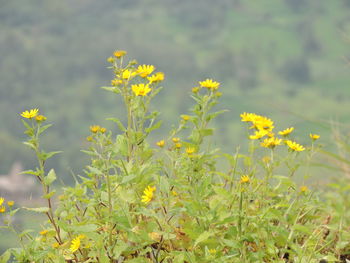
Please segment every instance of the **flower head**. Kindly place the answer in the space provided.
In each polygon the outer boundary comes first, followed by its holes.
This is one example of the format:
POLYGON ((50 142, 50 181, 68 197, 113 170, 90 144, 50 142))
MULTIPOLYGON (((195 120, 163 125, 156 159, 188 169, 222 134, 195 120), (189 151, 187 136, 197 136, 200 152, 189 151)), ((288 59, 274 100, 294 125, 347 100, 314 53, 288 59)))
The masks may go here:
POLYGON ((261 141, 261 146, 264 147, 273 149, 274 148, 276 147, 274 146, 280 145, 282 141, 283 140, 275 137, 270 137, 272 138, 266 138, 262 143, 261 141))
POLYGON ((112 57, 108 57, 107 60, 108 63, 114 63, 115 59, 112 57))
POLYGON ((45 229, 45 230, 40 231, 39 233, 40 235, 45 236, 48 232, 49 231, 45 229))
POLYGON ((100 131, 101 133, 105 133, 106 132, 106 128, 102 127, 101 126, 100 131))
POLYGON ((14 201, 10 200, 12 201, 8 201, 7 204, 10 208, 11 207, 14 205, 14 201))
POLYGON ((21 116, 25 118, 30 119, 34 118, 36 115, 37 117, 37 115, 39 111, 39 109, 32 109, 28 111, 29 110, 27 110, 21 113, 21 116))
POLYGON ((111 81, 111 85, 113 86, 117 86, 121 84, 122 84, 122 80, 118 79, 114 79, 112 80, 111 81))
POLYGON ((157 73, 151 76, 147 77, 147 78, 151 84, 154 83, 160 82, 164 80, 164 73, 161 72, 157 72, 157 73))
POLYGON ((196 94, 197 93, 199 92, 200 88, 201 87, 193 87, 192 90, 192 92, 196 94))
POLYGON ((138 74, 143 78, 145 78, 152 73, 155 69, 156 68, 152 65, 139 65, 137 69, 137 74, 138 74))
POLYGON ((136 75, 136 73, 131 71, 131 70, 126 69, 126 70, 123 71, 122 76, 123 79, 129 79, 134 76, 136 75))
POLYGON ((0 207, 2 205, 5 199, 2 197, 0 197, 0 207))
POLYGON ((141 201, 142 202, 146 204, 147 204, 151 201, 152 201, 154 194, 155 190, 156 192, 156 187, 153 187, 149 186, 144 189, 141 201))
POLYGON ((38 122, 42 122, 46 120, 47 118, 45 116, 41 115, 37 115, 35 118, 36 121, 38 122))
POLYGON ((0 206, 0 213, 5 213, 6 211, 6 210, 5 206, 0 206))
POLYGON ((309 133, 311 134, 309 135, 312 140, 314 140, 314 141, 319 139, 320 137, 321 136, 317 134, 313 134, 309 133))
POLYGON ((176 137, 172 138, 172 140, 175 144, 176 143, 180 142, 180 138, 176 137))
POLYGON ((90 125, 90 130, 92 133, 96 133, 100 131, 101 127, 98 125, 92 125, 91 127, 90 125))
POLYGON ((192 147, 187 147, 186 149, 186 153, 189 155, 191 155, 196 152, 196 148, 192 147))
POLYGON ((186 121, 190 120, 191 117, 188 115, 181 115, 182 120, 186 121))
POLYGON ((71 241, 70 251, 74 253, 76 251, 80 248, 81 240, 80 236, 79 236, 75 238, 71 241))
POLYGON ((213 91, 218 89, 220 85, 220 83, 212 80, 213 79, 207 79, 204 81, 200 81, 199 83, 201 87, 204 87, 210 89, 208 90, 213 90, 213 91))
POLYGON ((250 180, 249 176, 245 175, 243 175, 242 177, 241 175, 240 182, 242 184, 251 182, 250 181, 250 180))
POLYGON ((141 84, 132 85, 132 90, 136 96, 145 96, 152 90, 150 89, 148 84, 140 83, 141 84))
POLYGON ((267 135, 268 135, 269 132, 265 130, 258 130, 257 132, 256 130, 254 135, 250 135, 249 138, 249 139, 254 140, 260 139, 267 135))
POLYGON ((118 50, 114 52, 113 55, 117 58, 119 59, 120 58, 126 55, 128 53, 126 51, 122 50, 118 50))
POLYGON ((162 148, 163 146, 164 148, 165 142, 164 140, 163 140, 161 140, 157 142, 156 145, 162 148))
POLYGON ((300 152, 305 150, 304 146, 301 145, 293 141, 289 140, 288 140, 285 142, 292 151, 296 151, 300 152))
POLYGON ((175 147, 176 149, 180 149, 182 147, 182 143, 175 143, 175 147))
POLYGON ((308 187, 304 185, 300 187, 300 191, 303 193, 307 192, 308 191, 308 187))
POLYGON ((288 128, 279 132, 280 135, 282 136, 286 136, 290 134, 294 129, 294 127, 289 127, 291 128, 288 128))

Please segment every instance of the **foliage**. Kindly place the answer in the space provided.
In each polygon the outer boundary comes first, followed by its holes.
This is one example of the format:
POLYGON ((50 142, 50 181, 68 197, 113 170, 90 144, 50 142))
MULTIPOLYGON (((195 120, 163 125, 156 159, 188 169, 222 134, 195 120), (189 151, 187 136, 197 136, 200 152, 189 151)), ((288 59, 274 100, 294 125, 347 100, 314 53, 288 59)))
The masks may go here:
MULTIPOLYGON (((123 108, 116 104, 113 97, 106 98, 103 93, 96 93, 94 88, 109 78, 104 59, 117 46, 126 47, 139 58, 163 69, 169 75, 164 97, 154 104, 167 116, 164 120, 164 127, 173 124, 181 110, 189 107, 190 101, 186 96, 186 85, 207 76, 218 79, 223 83, 226 96, 222 100, 223 107, 234 112, 252 111, 267 113, 266 104, 270 105, 269 115, 282 124, 294 122, 290 115, 286 119, 286 113, 304 113, 305 118, 327 120, 336 116, 339 120, 348 122, 349 117, 346 113, 349 102, 349 74, 343 58, 348 56, 348 42, 344 36, 349 35, 349 0, 320 1, 316 0, 263 0, 259 1, 221 0, 213 4, 211 0, 189 1, 151 0, 147 1, 79 0, 72 4, 68 1, 17 0, 3 2, 0 12, 0 107, 2 128, 0 132, 0 141, 3 150, 0 154, 0 174, 6 174, 15 160, 21 161, 26 170, 36 162, 21 146, 19 141, 23 140, 20 122, 12 116, 28 107, 40 106, 55 124, 55 129, 41 139, 49 149, 65 148, 65 154, 49 160, 65 182, 71 171, 78 172, 86 159, 84 155, 76 152, 85 145, 83 139, 89 123, 98 121, 101 115, 106 116, 114 109, 119 112, 123 108)), ((242 140, 244 135, 236 121, 228 123, 228 116, 215 119, 218 127, 225 127, 215 140, 222 146, 230 145, 242 140)), ((300 131, 310 129, 310 123, 297 123, 300 131)))
POLYGON ((0 262, 8 262, 11 257, 20 262, 228 262, 319 262, 320 258, 333 263, 350 252, 349 234, 346 230, 350 217, 346 217, 345 197, 350 189, 341 187, 341 191, 328 197, 319 192, 310 190, 303 184, 299 186, 292 180, 302 165, 309 167, 312 157, 319 149, 316 135, 310 136, 310 146, 303 146, 292 140, 293 127, 274 133, 275 124, 270 118, 250 113, 242 113, 242 121, 248 123, 250 146, 248 154, 241 154, 238 149, 234 154, 226 154, 217 149, 212 149, 207 139, 215 132, 209 123, 224 111, 213 110, 221 96, 219 82, 209 79, 199 82, 199 86, 193 88, 191 96, 195 104, 188 115, 182 115, 177 126, 172 129, 167 138, 162 138, 153 146, 148 143, 148 136, 162 124, 157 118, 159 113, 151 110, 151 101, 158 93, 165 74, 160 72, 154 73, 155 68, 150 65, 138 65, 136 61, 124 62, 125 51, 117 51, 108 59, 114 74, 111 86, 102 88, 123 99, 126 111, 126 123, 116 118, 109 118, 118 126, 119 134, 98 125, 92 125, 87 140, 91 145, 84 151, 92 160, 84 169, 85 175, 76 176, 74 186, 65 187, 62 195, 58 196, 57 208, 53 206, 54 191, 51 186, 57 178, 54 170, 45 171, 45 161, 58 152, 44 152, 39 143, 40 136, 51 124, 45 125, 46 117, 40 115, 37 109, 22 113, 28 139, 25 143, 36 153, 39 165, 35 170, 25 171, 40 180, 47 206, 25 209, 47 215, 48 219, 39 234, 28 231, 18 233, 10 218, 19 210, 3 205, 4 228, 16 233, 22 248, 8 249, 0 258, 0 262), (326 196, 328 201, 322 202, 326 196))

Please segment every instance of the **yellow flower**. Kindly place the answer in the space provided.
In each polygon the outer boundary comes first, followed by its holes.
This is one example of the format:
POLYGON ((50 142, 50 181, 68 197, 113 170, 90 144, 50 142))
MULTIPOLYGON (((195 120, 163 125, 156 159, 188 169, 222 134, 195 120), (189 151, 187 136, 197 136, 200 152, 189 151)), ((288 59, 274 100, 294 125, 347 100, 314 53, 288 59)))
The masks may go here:
POLYGON ((300 191, 303 193, 307 192, 308 191, 308 187, 304 185, 300 187, 300 191))
POLYGON ((291 128, 288 128, 284 130, 279 132, 280 135, 282 136, 286 136, 290 134, 294 129, 294 127, 289 127, 291 128))
POLYGON ((142 202, 146 204, 147 204, 151 201, 152 201, 154 194, 155 190, 156 192, 156 187, 153 187, 149 186, 144 189, 141 201, 142 202))
POLYGON ((92 133, 96 133, 100 131, 101 127, 98 125, 92 125, 91 127, 90 125, 90 130, 92 133))
POLYGON ((132 90, 136 96, 145 96, 152 90, 150 89, 148 84, 140 83, 142 84, 132 85, 132 90))
POLYGON ((185 121, 191 120, 189 119, 192 118, 188 115, 181 115, 181 118, 185 121))
POLYGON ((48 232, 48 230, 43 230, 38 233, 43 236, 47 234, 48 232))
POLYGON ((261 146, 264 147, 273 149, 276 146, 281 144, 282 141, 283 140, 275 137, 270 137, 272 138, 266 138, 262 143, 261 141, 261 146))
POLYGON ((209 249, 209 253, 213 255, 217 253, 217 250, 215 249, 209 249))
POLYGON ((28 110, 21 113, 21 116, 25 118, 31 119, 35 117, 35 115, 36 117, 39 111, 39 109, 31 109, 29 112, 28 110))
POLYGON ((186 153, 189 155, 191 155, 196 152, 196 149, 193 147, 187 147, 186 149, 186 153))
POLYGON ((5 199, 2 197, 0 197, 0 207, 2 205, 5 199))
POLYGON ((214 96, 218 98, 222 96, 222 92, 217 92, 213 95, 216 95, 214 96))
POLYGON ((122 76, 123 79, 129 79, 134 76, 135 76, 136 73, 131 71, 132 70, 125 69, 127 70, 123 71, 122 76))
POLYGON ((164 140, 163 140, 161 140, 157 142, 156 145, 162 148, 163 146, 164 148, 165 142, 164 140))
POLYGON ((309 133, 311 134, 309 135, 312 140, 318 140, 320 137, 321 136, 317 134, 313 134, 309 133))
POLYGON ((5 206, 0 206, 0 213, 4 213, 6 210, 5 206))
POLYGON ((257 116, 257 115, 253 113, 249 113, 243 112, 245 113, 240 114, 241 120, 243 122, 253 122, 253 121, 257 116))
POLYGON ((59 246, 59 244, 60 243, 56 242, 51 245, 53 249, 54 248, 58 248, 59 246))
POLYGON ((107 57, 107 62, 112 63, 114 63, 115 59, 113 57, 109 57, 108 59, 107 57))
POLYGON ((198 87, 193 87, 192 90, 192 92, 196 94, 197 93, 199 92, 200 88, 198 87))
POLYGON ((45 116, 41 115, 37 115, 35 118, 36 121, 39 122, 45 121, 47 118, 45 116))
POLYGON ((118 50, 113 53, 116 58, 120 58, 127 54, 127 52, 123 50, 118 50))
POLYGON ((300 152, 305 150, 305 148, 301 145, 297 143, 290 140, 288 140, 285 142, 292 151, 296 151, 300 152))
POLYGON ((122 84, 122 80, 117 79, 113 79, 112 81, 111 79, 111 85, 113 86, 117 86, 121 84, 122 84))
POLYGON ((241 184, 248 183, 250 182, 250 180, 249 176, 245 175, 243 176, 241 176, 240 181, 241 184))
POLYGON ((204 81, 199 82, 200 86, 203 87, 210 89, 208 90, 213 90, 213 91, 218 89, 220 84, 219 82, 214 81, 211 79, 207 79, 204 81))
POLYGON ((145 78, 152 73, 155 69, 156 68, 152 65, 139 65, 137 69, 137 74, 138 74, 143 78, 145 78))
POLYGON ((106 132, 106 128, 102 127, 101 126, 100 131, 101 133, 105 133, 106 132))
POLYGON ((180 138, 176 137, 172 138, 172 140, 175 144, 176 143, 180 142, 180 138))
POLYGON ((171 192, 173 196, 178 196, 178 193, 174 190, 171 191, 171 192))
POLYGON ((92 136, 88 136, 87 138, 86 136, 86 139, 88 142, 92 142, 93 141, 93 137, 92 136))
POLYGON ((74 253, 76 251, 80 248, 81 241, 79 236, 75 238, 71 241, 70 251, 74 253))
POLYGON ((8 201, 7 204, 10 208, 11 207, 14 205, 14 201, 10 200, 12 201, 8 201))
POLYGON ((268 135, 269 132, 265 130, 258 130, 260 131, 255 131, 255 134, 253 135, 251 135, 250 134, 249 139, 254 140, 262 138, 267 135, 268 135))
POLYGON ((180 148, 182 147, 182 144, 180 143, 175 143, 175 148, 179 149, 180 148))
POLYGON ((154 83, 160 82, 164 80, 164 73, 160 72, 157 72, 157 73, 149 77, 146 78, 150 81, 151 84, 154 83))

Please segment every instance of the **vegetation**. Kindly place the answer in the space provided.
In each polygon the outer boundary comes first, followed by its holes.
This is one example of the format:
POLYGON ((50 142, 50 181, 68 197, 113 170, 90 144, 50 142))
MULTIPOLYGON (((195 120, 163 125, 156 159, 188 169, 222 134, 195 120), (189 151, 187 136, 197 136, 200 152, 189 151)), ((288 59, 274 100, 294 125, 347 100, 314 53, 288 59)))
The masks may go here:
MULTIPOLYGON (((75 185, 65 187, 55 207, 53 202, 56 193, 51 184, 57 179, 54 169, 45 172, 46 161, 59 152, 46 152, 41 148, 40 137, 50 126, 37 108, 21 113, 28 138, 25 144, 35 152, 38 160, 38 168, 25 172, 36 177, 42 185, 43 197, 48 202, 45 207, 24 209, 46 214, 48 221, 42 224, 43 228, 38 234, 27 231, 17 234, 21 247, 7 250, 0 258, 0 262, 8 262, 11 258, 19 262, 182 262, 344 262, 350 253, 348 185, 334 182, 331 189, 325 192, 309 189, 304 182, 298 185, 294 179, 298 173, 307 180, 312 157, 321 150, 318 144, 319 134, 309 134, 309 143, 303 145, 293 139, 294 127, 285 127, 278 131, 271 119, 261 115, 250 113, 241 113, 241 121, 247 124, 247 135, 250 145, 247 155, 238 150, 232 154, 223 153, 220 149, 214 149, 208 139, 213 133, 212 120, 224 112, 214 108, 222 95, 220 83, 211 79, 202 80, 192 90, 191 98, 196 102, 189 113, 180 117, 179 124, 164 138, 159 138, 156 144, 149 143, 149 135, 160 127, 159 113, 152 110, 151 100, 161 91, 160 85, 164 79, 164 73, 155 71, 154 65, 140 65, 135 61, 125 62, 126 51, 118 50, 108 60, 113 71, 112 86, 102 87, 113 95, 119 95, 125 105, 126 123, 117 118, 108 119, 119 127, 118 134, 99 125, 90 125, 90 134, 86 139, 89 143, 88 149, 83 151, 92 159, 84 170, 85 175, 75 176, 75 185)), ((0 198, 0 212, 6 225, 2 227, 17 233, 11 219, 19 209, 13 209, 14 203, 0 198)))
MULTIPOLYGON (((298 124, 296 134, 303 143, 309 139, 303 136, 318 125, 309 121, 319 120, 325 122, 333 119, 349 124, 348 105, 350 95, 348 85, 350 80, 347 67, 349 24, 348 15, 350 7, 347 0, 322 1, 316 0, 264 0, 260 1, 220 0, 213 5, 211 0, 191 1, 137 1, 89 0, 70 2, 65 1, 15 0, 2 4, 0 12, 0 57, 0 99, 1 121, 0 142, 2 146, 0 162, 0 174, 6 174, 15 160, 21 161, 26 169, 34 165, 36 159, 18 143, 23 140, 20 122, 13 116, 29 107, 40 107, 56 125, 54 130, 41 139, 48 149, 53 150, 63 147, 66 152, 49 161, 64 179, 70 177, 71 170, 78 172, 87 158, 78 150, 85 146, 86 131, 91 122, 100 121, 100 115, 109 117, 110 112, 123 110, 112 97, 94 91, 96 87, 110 78, 105 68, 107 64, 104 59, 117 47, 126 48, 140 60, 156 65, 168 75, 162 99, 154 102, 164 115, 164 127, 169 127, 191 102, 186 96, 189 84, 208 76, 220 80, 224 87, 223 107, 232 112, 216 119, 217 127, 221 130, 215 141, 229 151, 237 146, 239 141, 243 141, 244 135, 238 121, 239 112, 250 111, 268 114, 283 125, 298 124), (289 113, 302 114, 307 121, 295 117, 289 113)), ((326 135, 326 127, 316 127, 322 135, 326 135)), ((102 124, 110 128, 108 121, 102 124)), ((152 140, 164 134, 156 134, 152 140)))

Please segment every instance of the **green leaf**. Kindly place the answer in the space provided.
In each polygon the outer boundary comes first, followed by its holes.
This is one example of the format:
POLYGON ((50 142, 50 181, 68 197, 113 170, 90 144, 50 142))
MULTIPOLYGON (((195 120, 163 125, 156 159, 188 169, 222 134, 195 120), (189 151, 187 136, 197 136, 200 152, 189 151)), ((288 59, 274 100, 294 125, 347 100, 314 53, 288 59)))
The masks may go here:
POLYGON ((126 129, 122 123, 118 118, 108 118, 105 120, 109 120, 115 122, 118 126, 121 131, 125 132, 126 130, 126 129))
POLYGON ((87 225, 76 226, 78 225, 73 226, 72 229, 73 230, 77 232, 93 232, 97 229, 97 225, 93 224, 85 224, 87 225))
POLYGON ((29 142, 24 142, 22 143, 33 149, 34 151, 36 149, 35 145, 33 143, 29 142))
POLYGON ((136 174, 130 174, 132 175, 124 176, 121 183, 122 184, 124 184, 131 181, 135 178, 136 178, 136 174))
POLYGON ((115 87, 102 86, 104 87, 99 87, 102 89, 113 92, 117 94, 121 93, 120 92, 120 89, 119 89, 115 87))
POLYGON ((146 133, 148 133, 152 132, 152 131, 157 129, 160 128, 160 127, 162 123, 161 119, 160 121, 159 121, 155 124, 151 126, 150 127, 145 129, 146 133))
POLYGON ((10 250, 6 250, 0 257, 0 263, 7 263, 10 259, 11 255, 11 251, 10 250))
POLYGON ((194 244, 194 248, 195 247, 200 243, 207 240, 209 237, 213 235, 213 233, 208 231, 207 231, 203 232, 203 233, 199 235, 194 244))
POLYGON ((29 211, 31 211, 41 213, 46 213, 50 210, 49 209, 48 207, 44 207, 32 208, 22 207, 25 209, 29 211))
POLYGON ((114 258, 118 258, 124 251, 126 251, 129 246, 129 245, 123 242, 123 243, 118 244, 114 247, 113 251, 114 255, 114 258))
POLYGON ((40 126, 39 133, 40 134, 41 134, 47 129, 52 126, 52 124, 49 124, 45 125, 41 127, 40 126))
POLYGON ((47 199, 51 198, 56 192, 56 190, 52 190, 54 191, 48 193, 48 194, 43 195, 42 198, 47 199))
POLYGON ((43 178, 43 183, 48 186, 52 184, 56 179, 57 178, 55 173, 54 169, 51 169, 48 174, 48 175, 43 178))

